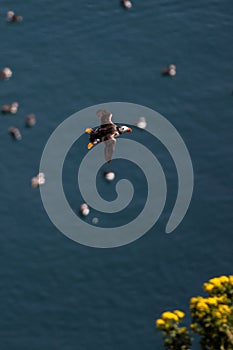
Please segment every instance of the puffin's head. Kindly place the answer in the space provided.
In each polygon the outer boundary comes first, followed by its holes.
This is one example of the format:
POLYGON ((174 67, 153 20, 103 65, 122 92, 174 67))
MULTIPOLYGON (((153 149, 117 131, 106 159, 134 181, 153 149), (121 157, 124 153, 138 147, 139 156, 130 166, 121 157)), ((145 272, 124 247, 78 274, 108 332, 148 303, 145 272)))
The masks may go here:
POLYGON ((132 129, 126 126, 121 126, 120 125, 119 130, 121 133, 132 132, 132 129))

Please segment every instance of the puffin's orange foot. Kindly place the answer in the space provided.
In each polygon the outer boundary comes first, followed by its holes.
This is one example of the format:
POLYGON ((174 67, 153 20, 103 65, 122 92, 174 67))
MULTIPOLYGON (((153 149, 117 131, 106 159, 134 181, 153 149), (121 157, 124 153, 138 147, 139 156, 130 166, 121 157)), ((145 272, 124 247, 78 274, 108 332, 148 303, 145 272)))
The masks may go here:
POLYGON ((95 145, 93 143, 89 143, 87 147, 89 150, 95 145))
POLYGON ((85 132, 89 134, 94 130, 91 128, 86 128, 85 132))

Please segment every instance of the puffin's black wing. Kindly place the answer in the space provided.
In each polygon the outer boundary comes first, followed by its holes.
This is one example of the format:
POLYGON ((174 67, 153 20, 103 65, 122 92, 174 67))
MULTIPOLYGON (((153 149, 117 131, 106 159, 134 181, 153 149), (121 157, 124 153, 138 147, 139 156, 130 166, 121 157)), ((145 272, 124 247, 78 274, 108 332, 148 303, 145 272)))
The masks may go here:
POLYGON ((106 162, 110 162, 112 158, 112 155, 115 149, 116 139, 114 138, 109 138, 109 139, 104 141, 105 146, 104 150, 104 154, 106 162))
POLYGON ((105 110, 98 110, 96 113, 97 117, 101 118, 100 119, 100 125, 111 124, 113 124, 112 120, 111 122, 112 114, 112 113, 105 110))

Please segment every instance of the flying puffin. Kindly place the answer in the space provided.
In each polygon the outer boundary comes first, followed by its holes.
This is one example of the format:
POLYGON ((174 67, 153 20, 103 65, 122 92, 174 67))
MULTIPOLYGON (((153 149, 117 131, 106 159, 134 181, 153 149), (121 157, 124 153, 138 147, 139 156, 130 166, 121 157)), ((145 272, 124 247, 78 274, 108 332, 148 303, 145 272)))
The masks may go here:
POLYGON ((100 119, 100 127, 96 128, 97 129, 88 128, 84 131, 90 135, 88 147, 86 148, 91 149, 95 145, 99 143, 104 142, 105 143, 104 154, 106 162, 110 163, 115 147, 116 142, 116 138, 123 134, 127 132, 132 132, 132 129, 130 127, 118 125, 114 124, 111 120, 113 114, 105 110, 99 110, 95 113, 100 119))

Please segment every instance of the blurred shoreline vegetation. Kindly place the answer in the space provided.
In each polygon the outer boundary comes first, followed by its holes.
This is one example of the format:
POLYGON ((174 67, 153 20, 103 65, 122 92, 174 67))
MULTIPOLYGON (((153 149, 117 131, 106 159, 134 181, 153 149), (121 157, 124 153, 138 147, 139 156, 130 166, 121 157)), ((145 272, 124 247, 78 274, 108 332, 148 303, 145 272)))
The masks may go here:
POLYGON ((179 310, 169 311, 162 313, 161 317, 156 320, 156 326, 162 333, 164 344, 164 348, 167 350, 190 350, 192 343, 192 334, 198 334, 200 338, 200 348, 203 350, 233 350, 233 275, 216 277, 211 279, 203 285, 204 290, 208 295, 204 297, 200 296, 190 298, 190 316, 192 321, 189 327, 186 327, 179 325, 185 316, 184 312, 179 310))

